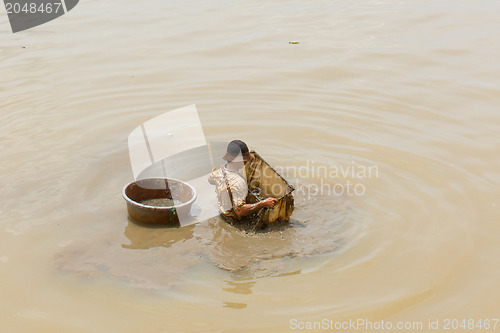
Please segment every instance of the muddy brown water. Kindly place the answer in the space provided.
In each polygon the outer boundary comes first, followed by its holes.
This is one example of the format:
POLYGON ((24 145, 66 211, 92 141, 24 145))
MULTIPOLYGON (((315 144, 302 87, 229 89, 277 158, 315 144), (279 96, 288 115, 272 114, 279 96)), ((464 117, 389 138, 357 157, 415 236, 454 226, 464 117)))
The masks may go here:
POLYGON ((228 271, 257 277, 283 274, 296 269, 291 258, 311 256, 317 254, 331 253, 347 243, 352 237, 356 212, 345 199, 332 200, 330 196, 316 196, 312 199, 301 198, 298 194, 299 203, 294 218, 287 222, 277 222, 258 232, 248 231, 248 228, 239 228, 230 225, 218 216, 201 223, 181 228, 149 227, 129 221, 124 233, 127 239, 124 243, 119 230, 114 230, 101 241, 91 240, 69 246, 56 256, 56 267, 61 270, 86 276, 93 276, 110 274, 127 282, 149 289, 166 289, 181 282, 183 271, 193 265, 200 265, 200 261, 228 271), (128 251, 131 249, 151 249, 151 251, 128 251), (321 216, 314 212, 323 206, 321 216), (164 263, 160 265, 151 264, 159 260, 164 263), (178 271, 176 275, 171 271, 174 266, 178 271), (198 258, 186 261, 186 256, 198 258))
POLYGON ((500 126, 500 44, 497 36, 500 8, 498 1, 393 2, 361 1, 265 2, 261 1, 162 3, 123 1, 119 2, 82 1, 69 14, 33 30, 11 34, 5 14, 0 14, 0 137, 1 141, 0 314, 1 332, 289 332, 295 323, 326 320, 421 323, 423 328, 408 331, 429 332, 428 322, 437 320, 443 330, 446 319, 498 319, 500 304, 499 268, 500 126), (292 181, 300 186, 290 227, 253 235, 229 226, 216 217, 205 222, 177 229, 145 228, 128 220, 121 189, 132 180, 126 136, 142 123, 169 110, 196 103, 208 141, 242 139, 274 166, 283 167, 292 181))

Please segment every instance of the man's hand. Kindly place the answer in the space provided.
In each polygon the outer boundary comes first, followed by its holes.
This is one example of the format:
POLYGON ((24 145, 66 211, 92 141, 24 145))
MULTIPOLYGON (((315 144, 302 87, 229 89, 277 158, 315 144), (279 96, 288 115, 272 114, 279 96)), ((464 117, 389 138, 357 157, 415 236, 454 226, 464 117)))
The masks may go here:
POLYGON ((255 204, 246 204, 236 208, 235 212, 239 219, 240 218, 244 217, 254 213, 262 208, 272 208, 276 204, 278 200, 274 198, 268 198, 255 204))
POLYGON ((268 208, 272 208, 276 204, 278 200, 275 198, 267 198, 261 202, 262 206, 263 207, 268 208))

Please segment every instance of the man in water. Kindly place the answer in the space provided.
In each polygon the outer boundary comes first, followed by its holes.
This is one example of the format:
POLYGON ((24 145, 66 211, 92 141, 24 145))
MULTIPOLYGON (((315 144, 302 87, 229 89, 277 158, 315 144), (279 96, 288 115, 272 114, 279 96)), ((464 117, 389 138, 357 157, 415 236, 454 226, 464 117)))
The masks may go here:
POLYGON ((216 186, 215 190, 217 195, 218 205, 221 212, 226 220, 231 223, 238 221, 257 212, 264 207, 271 208, 277 203, 277 199, 273 198, 269 198, 254 204, 247 204, 246 199, 248 192, 248 188, 246 180, 238 171, 249 161, 253 158, 246 144, 240 140, 232 140, 227 147, 227 152, 223 158, 227 163, 218 167, 213 170, 208 179, 209 183, 216 186))

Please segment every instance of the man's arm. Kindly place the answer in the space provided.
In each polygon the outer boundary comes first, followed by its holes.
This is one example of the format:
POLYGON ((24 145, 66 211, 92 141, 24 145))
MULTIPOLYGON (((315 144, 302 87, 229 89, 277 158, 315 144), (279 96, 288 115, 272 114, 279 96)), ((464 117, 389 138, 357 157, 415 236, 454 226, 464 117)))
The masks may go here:
POLYGON ((273 198, 268 198, 264 200, 254 204, 245 204, 235 208, 234 211, 238 218, 241 218, 252 214, 265 207, 272 208, 277 203, 277 199, 273 198))
POLYGON ((212 185, 215 185, 215 180, 213 174, 214 173, 211 173, 208 178, 208 182, 212 185))

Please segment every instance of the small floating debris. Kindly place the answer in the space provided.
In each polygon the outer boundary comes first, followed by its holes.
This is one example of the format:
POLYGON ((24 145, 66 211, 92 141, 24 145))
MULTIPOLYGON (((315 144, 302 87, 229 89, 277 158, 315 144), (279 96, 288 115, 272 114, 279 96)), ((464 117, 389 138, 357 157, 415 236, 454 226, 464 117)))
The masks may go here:
POLYGON ((289 41, 289 44, 299 44, 299 41, 289 41))

